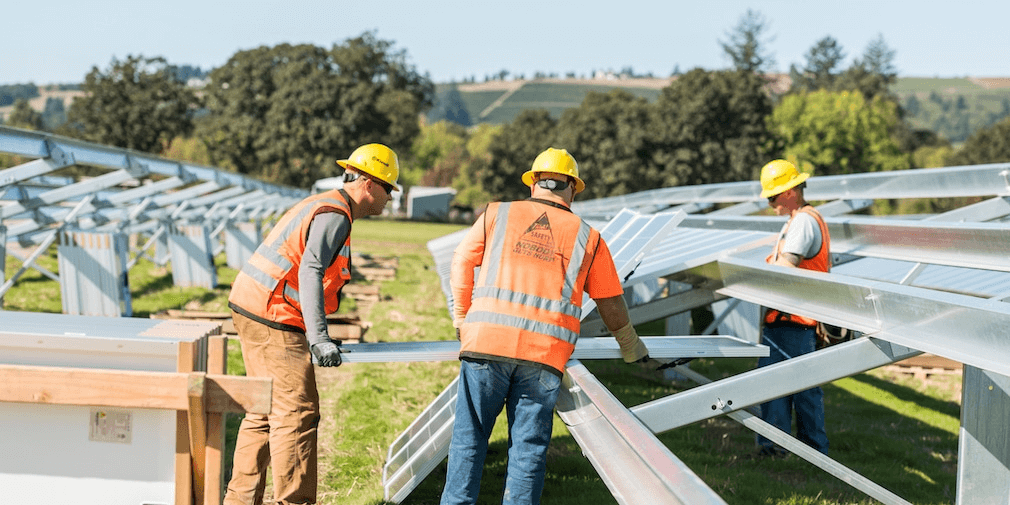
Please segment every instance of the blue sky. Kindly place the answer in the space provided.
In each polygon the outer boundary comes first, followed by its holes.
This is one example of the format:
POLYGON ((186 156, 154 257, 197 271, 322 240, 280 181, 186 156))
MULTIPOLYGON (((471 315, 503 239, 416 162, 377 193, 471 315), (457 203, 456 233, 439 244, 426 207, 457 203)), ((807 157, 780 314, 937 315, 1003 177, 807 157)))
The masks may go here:
POLYGON ((517 1, 363 0, 354 1, 288 0, 283 2, 192 0, 162 2, 126 1, 7 1, 0 31, 0 84, 31 82, 38 84, 80 82, 93 66, 106 70, 113 57, 122 59, 128 55, 163 56, 172 64, 191 64, 207 70, 220 65, 239 50, 283 43, 308 43, 328 47, 369 30, 407 52, 409 62, 439 83, 474 76, 479 80, 502 69, 531 76, 536 71, 585 74, 598 69, 619 70, 630 65, 636 72, 668 76, 675 67, 717 69, 730 65, 719 45, 749 7, 761 13, 768 22, 768 47, 781 71, 805 61, 803 56, 816 41, 828 35, 837 39, 847 54, 846 67, 879 33, 896 53, 895 64, 900 76, 944 77, 983 76, 1010 77, 1010 0, 937 1, 853 0, 842 1, 732 0, 517 1))

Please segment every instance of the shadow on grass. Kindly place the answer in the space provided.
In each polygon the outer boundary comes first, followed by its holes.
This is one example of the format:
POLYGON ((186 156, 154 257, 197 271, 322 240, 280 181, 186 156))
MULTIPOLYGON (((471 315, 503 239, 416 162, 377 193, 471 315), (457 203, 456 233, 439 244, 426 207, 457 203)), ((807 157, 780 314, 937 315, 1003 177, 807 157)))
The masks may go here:
POLYGON ((174 281, 171 271, 159 276, 153 276, 144 283, 130 283, 136 288, 132 293, 133 298, 138 298, 174 288, 174 281))
MULTIPOLYGON (((541 498, 542 503, 561 504, 604 504, 616 502, 574 439, 566 433, 559 433, 556 429, 548 450, 544 488, 541 498)), ((490 443, 485 463, 480 492, 476 503, 501 503, 507 467, 508 443, 504 440, 490 443)), ((444 460, 401 502, 405 505, 438 505, 445 483, 447 462, 444 460)), ((377 501, 370 505, 388 503, 383 501, 377 501)))
POLYGON ((960 417, 960 405, 955 401, 947 401, 932 397, 905 386, 891 382, 869 374, 863 373, 851 377, 852 379, 885 391, 893 395, 900 400, 905 401, 955 417, 960 417))

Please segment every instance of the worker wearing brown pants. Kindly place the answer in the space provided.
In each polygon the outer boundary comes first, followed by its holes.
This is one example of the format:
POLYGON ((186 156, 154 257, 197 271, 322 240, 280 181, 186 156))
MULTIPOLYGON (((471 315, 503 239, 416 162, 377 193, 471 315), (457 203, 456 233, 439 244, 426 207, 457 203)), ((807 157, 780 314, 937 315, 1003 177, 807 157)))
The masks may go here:
POLYGON ((275 329, 233 312, 233 321, 241 339, 247 375, 259 377, 269 377, 273 379, 271 415, 246 414, 240 428, 242 435, 237 441, 234 456, 233 474, 229 486, 229 494, 234 493, 239 503, 262 504, 266 475, 262 470, 272 464, 274 476, 274 497, 287 503, 314 503, 316 498, 317 454, 317 428, 319 420, 319 399, 307 341, 304 334, 275 329))
POLYGON ((268 466, 273 468, 274 499, 277 505, 316 503, 317 488, 317 433, 320 411, 312 358, 321 366, 332 367, 341 365, 340 348, 329 336, 325 315, 339 310, 340 290, 351 278, 350 235, 353 221, 360 217, 380 214, 397 186, 399 167, 395 152, 382 144, 369 144, 356 149, 348 159, 336 161, 345 170, 343 188, 309 196, 289 209, 244 265, 232 285, 229 303, 242 346, 247 375, 273 378, 273 402, 269 416, 247 414, 238 432, 232 477, 224 500, 226 505, 262 505, 268 466))

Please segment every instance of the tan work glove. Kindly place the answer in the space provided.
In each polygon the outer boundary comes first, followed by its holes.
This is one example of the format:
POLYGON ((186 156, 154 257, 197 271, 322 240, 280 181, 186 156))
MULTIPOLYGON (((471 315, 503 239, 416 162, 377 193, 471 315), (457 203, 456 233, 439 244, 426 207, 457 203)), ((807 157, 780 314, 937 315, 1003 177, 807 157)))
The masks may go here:
POLYGON ((648 350, 637 334, 632 324, 630 322, 623 327, 612 332, 620 347, 623 360, 627 363, 633 363, 648 357, 648 350))
POLYGON ((453 323, 457 340, 461 340, 460 329, 465 319, 464 317, 458 317, 453 319, 453 323))

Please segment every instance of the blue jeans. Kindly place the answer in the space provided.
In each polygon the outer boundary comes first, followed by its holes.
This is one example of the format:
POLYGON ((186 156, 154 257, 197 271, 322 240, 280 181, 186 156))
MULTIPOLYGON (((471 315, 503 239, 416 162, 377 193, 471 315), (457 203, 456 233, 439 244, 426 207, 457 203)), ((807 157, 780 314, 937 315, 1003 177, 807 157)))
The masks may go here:
POLYGON ((440 504, 472 504, 477 502, 488 443, 496 419, 503 407, 506 408, 509 427, 507 471, 502 504, 539 504, 544 484, 546 454, 552 431, 554 410, 561 381, 560 377, 539 367, 495 361, 472 361, 462 360, 461 365, 454 426, 449 452, 446 482, 440 504))
MULTIPOLYGON (((824 414, 823 391, 819 386, 761 404, 761 419, 787 433, 791 433, 792 411, 796 412, 797 433, 796 438, 824 454, 828 453, 828 441, 824 425, 824 414)), ((816 334, 814 328, 787 325, 763 328, 763 341, 770 349, 770 356, 759 358, 758 367, 764 367, 794 357, 814 351, 816 344, 816 334)), ((759 435, 756 442, 763 448, 774 448, 774 444, 766 438, 759 435)))

